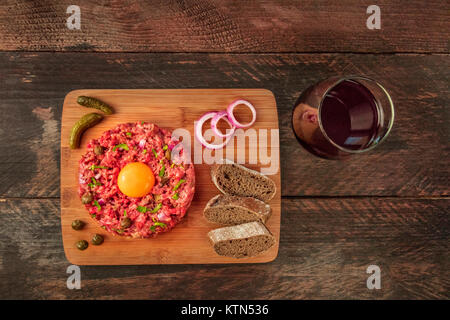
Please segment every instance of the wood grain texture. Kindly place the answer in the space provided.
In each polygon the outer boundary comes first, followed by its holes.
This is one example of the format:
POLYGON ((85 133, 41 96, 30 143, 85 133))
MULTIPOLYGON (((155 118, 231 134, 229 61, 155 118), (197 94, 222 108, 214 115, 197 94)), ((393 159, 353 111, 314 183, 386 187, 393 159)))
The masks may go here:
POLYGON ((66 286, 68 262, 65 258, 61 239, 59 199, 8 199, 0 201, 0 224, 7 227, 0 230, 0 298, 19 299, 263 299, 450 299, 450 265, 448 255, 450 239, 449 199, 360 198, 356 199, 284 199, 279 256, 269 264, 130 266, 81 266, 81 290, 68 290, 66 286), (368 290, 366 286, 366 267, 372 264, 380 265, 382 290, 368 290))
POLYGON ((295 54, 281 55, 164 54, 86 53, 0 53, 0 67, 3 71, 0 77, 0 146, 15 146, 0 154, 0 196, 5 197, 59 197, 60 121, 64 96, 73 89, 87 88, 267 88, 273 92, 277 101, 281 147, 282 196, 449 196, 449 115, 447 106, 449 99, 448 80, 450 76, 448 55, 357 55, 349 54, 299 55, 295 54), (361 74, 379 80, 392 95, 396 109, 396 118, 392 132, 385 142, 374 150, 345 162, 322 160, 308 153, 296 141, 290 125, 293 104, 301 92, 316 81, 337 74, 361 74))
POLYGON ((81 8, 81 30, 69 30, 66 26, 66 9, 73 2, 44 0, 37 1, 19 0, 5 0, 0 5, 0 50, 39 51, 90 51, 163 52, 434 52, 449 53, 448 31, 450 27, 448 16, 450 6, 447 1, 435 0, 428 1, 382 0, 375 2, 381 9, 381 30, 370 30, 366 27, 367 7, 373 3, 348 0, 331 2, 310 0, 280 2, 275 0, 257 1, 214 0, 150 1, 109 0, 105 1, 80 0, 75 3, 81 8))
MULTIPOLYGON (((203 217, 203 211, 208 201, 220 192, 211 181, 210 166, 207 162, 211 152, 201 147, 194 139, 194 122, 205 113, 226 108, 228 104, 239 98, 245 99, 252 102, 257 110, 257 117, 252 129, 257 130, 254 135, 261 139, 260 130, 278 130, 277 112, 275 98, 270 91, 263 89, 234 89, 160 90, 114 90, 108 89, 96 90, 82 89, 68 93, 64 101, 61 129, 61 221, 64 247, 67 259, 74 264, 83 265, 178 264, 218 263, 244 263, 269 262, 276 258, 278 250, 280 231, 281 199, 279 167, 270 177, 277 187, 277 193, 269 203, 272 209, 272 217, 265 223, 276 239, 276 244, 266 252, 255 257, 240 259, 218 256, 208 241, 207 233, 218 225, 210 223, 203 217), (122 123, 146 121, 170 130, 183 129, 190 133, 190 143, 183 137, 184 146, 191 146, 191 159, 195 164, 195 196, 185 218, 172 230, 153 239, 133 239, 112 235, 101 229, 99 224, 89 217, 89 213, 81 203, 78 193, 78 170, 80 158, 86 151, 86 145, 92 139, 100 137, 102 133, 122 123), (83 134, 80 148, 73 150, 69 148, 68 141, 73 124, 84 114, 92 112, 92 109, 84 108, 76 103, 79 95, 96 97, 113 107, 114 114, 106 117, 101 122, 83 134), (89 240, 95 232, 104 235, 106 240, 100 247, 91 246, 85 251, 78 250, 75 246, 76 241, 83 239, 89 240), (71 222, 76 219, 86 221, 88 225, 81 231, 76 231, 71 228, 71 222)), ((256 164, 249 164, 250 142, 241 147, 234 138, 226 147, 234 146, 234 158, 220 150, 215 152, 216 157, 238 161, 237 155, 245 155, 245 166, 256 170, 273 164, 263 164, 260 157, 256 164)), ((268 152, 279 165, 279 141, 268 144, 268 152)))

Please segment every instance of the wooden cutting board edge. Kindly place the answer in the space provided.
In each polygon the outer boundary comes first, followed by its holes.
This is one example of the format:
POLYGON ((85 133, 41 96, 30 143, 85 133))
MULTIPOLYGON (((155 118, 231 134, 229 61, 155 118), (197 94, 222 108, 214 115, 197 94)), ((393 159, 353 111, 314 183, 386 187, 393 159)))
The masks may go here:
MULTIPOLYGON (((267 252, 258 256, 250 258, 238 259, 227 257, 220 257, 222 261, 194 262, 184 262, 154 263, 129 263, 113 264, 91 263, 84 261, 78 261, 68 253, 67 246, 63 243, 64 252, 67 260, 71 263, 77 265, 150 265, 171 264, 175 265, 190 264, 242 264, 265 263, 273 262, 278 256, 281 233, 281 166, 280 166, 277 174, 271 177, 275 182, 277 186, 277 192, 274 198, 278 200, 279 212, 278 232, 276 232, 276 245, 267 252)), ((269 94, 272 98, 275 106, 276 128, 279 129, 278 114, 276 105, 276 98, 271 90, 260 88, 241 88, 235 89, 225 88, 221 89, 199 88, 194 89, 78 89, 68 92, 64 99, 61 126, 62 126, 64 119, 64 107, 66 104, 66 100, 79 92, 81 93, 87 91, 91 92, 108 90, 115 91, 122 91, 127 90, 136 92, 149 90, 166 91, 174 90, 181 91, 196 92, 217 90, 222 92, 226 92, 231 90, 236 91, 241 91, 254 90, 263 91, 269 94)), ((63 132, 61 128, 61 146, 66 143, 67 137, 63 137, 63 132)), ((60 156, 61 162, 61 177, 63 172, 63 153, 62 151, 60 156)), ((86 113, 95 112, 95 109, 86 109, 86 113)), ((64 238, 64 232, 63 227, 61 224, 62 236, 64 238)), ((281 151, 278 147, 278 153, 281 151)))

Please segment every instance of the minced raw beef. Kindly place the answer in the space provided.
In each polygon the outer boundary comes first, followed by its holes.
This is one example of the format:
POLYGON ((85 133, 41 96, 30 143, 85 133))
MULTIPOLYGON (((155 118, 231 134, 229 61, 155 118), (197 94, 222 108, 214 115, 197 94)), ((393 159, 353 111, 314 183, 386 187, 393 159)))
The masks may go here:
POLYGON ((193 164, 180 163, 176 164, 171 160, 170 152, 179 142, 171 140, 171 132, 150 123, 139 122, 121 124, 114 128, 103 133, 101 137, 91 140, 87 146, 87 151, 82 157, 79 163, 79 196, 90 195, 93 200, 85 205, 91 216, 106 230, 118 235, 145 238, 152 237, 159 233, 166 232, 172 229, 185 215, 192 201, 195 190, 195 173, 193 164), (119 173, 124 166, 132 162, 142 162, 150 167, 155 177, 155 184, 149 194, 139 198, 128 197, 119 190, 117 180, 119 173), (127 218, 132 221, 129 227, 124 228, 122 221, 127 218), (98 155, 94 151, 97 145, 103 147, 103 153, 98 155), (158 175, 164 165, 164 172, 163 178, 158 175))

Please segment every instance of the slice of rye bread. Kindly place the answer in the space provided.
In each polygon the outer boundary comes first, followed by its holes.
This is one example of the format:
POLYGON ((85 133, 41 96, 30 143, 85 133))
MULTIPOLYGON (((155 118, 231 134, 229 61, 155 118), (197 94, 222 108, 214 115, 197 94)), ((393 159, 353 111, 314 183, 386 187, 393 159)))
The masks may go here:
POLYGON ((211 170, 211 177, 213 182, 222 193, 246 197, 253 197, 265 202, 270 201, 274 196, 276 192, 276 185, 271 179, 257 171, 249 169, 245 167, 227 159, 224 159, 224 163, 212 165, 211 170))
POLYGON ((255 198, 219 194, 212 198, 207 204, 203 212, 204 216, 208 221, 226 225, 232 225, 245 223, 254 221, 258 221, 265 223, 271 214, 271 206, 255 198))
POLYGON ((252 257, 260 254, 271 248, 275 243, 275 238, 265 226, 264 224, 258 221, 243 224, 219 228, 211 231, 208 234, 209 239, 212 244, 215 251, 219 255, 237 258, 252 257))

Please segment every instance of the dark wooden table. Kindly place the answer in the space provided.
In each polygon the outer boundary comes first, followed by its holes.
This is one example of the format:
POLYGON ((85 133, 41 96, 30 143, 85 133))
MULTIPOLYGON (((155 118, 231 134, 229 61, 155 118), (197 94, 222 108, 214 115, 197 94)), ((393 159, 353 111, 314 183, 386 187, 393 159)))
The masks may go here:
POLYGON ((449 263, 449 94, 450 64, 449 54, 450 6, 447 1, 376 1, 381 10, 381 30, 366 29, 366 10, 372 1, 208 1, 104 1, 82 0, 74 2, 81 7, 81 30, 68 30, 66 9, 73 1, 43 1, 7 0, 0 3, 0 226, 0 298, 38 299, 123 298, 150 299, 255 299, 448 299, 450 290, 449 263), (282 187, 282 221, 279 256, 273 263, 263 264, 221 265, 103 266, 81 267, 82 290, 69 290, 66 286, 68 262, 65 258, 61 241, 59 188, 60 156, 59 144, 62 103, 66 93, 77 88, 266 88, 273 91, 277 100, 280 130, 282 187), (341 162, 318 159, 301 148, 294 138, 290 124, 292 105, 302 90, 315 81, 336 74, 361 74, 380 80, 393 96, 396 109, 396 123, 387 141, 372 152, 341 162), (368 290, 366 268, 373 263, 381 268, 381 290, 368 290))

